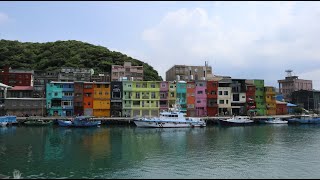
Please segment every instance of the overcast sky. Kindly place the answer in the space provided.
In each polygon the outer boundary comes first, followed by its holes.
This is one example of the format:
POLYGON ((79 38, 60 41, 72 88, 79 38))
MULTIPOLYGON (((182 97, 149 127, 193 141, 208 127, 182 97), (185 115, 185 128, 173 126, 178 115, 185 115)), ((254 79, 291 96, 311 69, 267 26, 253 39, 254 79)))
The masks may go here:
POLYGON ((169 1, 159 2, 80 2, 22 2, 0 2, 0 39, 15 40, 26 42, 51 42, 59 40, 78 40, 107 47, 111 50, 122 52, 132 57, 146 62, 155 68, 165 80, 165 72, 175 64, 198 65, 204 65, 207 60, 212 67, 214 74, 230 76, 234 78, 255 79, 265 79, 265 85, 278 86, 277 80, 282 79, 286 76, 285 69, 292 69, 294 74, 300 78, 313 80, 314 89, 320 90, 320 2, 232 2, 195 2, 175 2, 169 1))

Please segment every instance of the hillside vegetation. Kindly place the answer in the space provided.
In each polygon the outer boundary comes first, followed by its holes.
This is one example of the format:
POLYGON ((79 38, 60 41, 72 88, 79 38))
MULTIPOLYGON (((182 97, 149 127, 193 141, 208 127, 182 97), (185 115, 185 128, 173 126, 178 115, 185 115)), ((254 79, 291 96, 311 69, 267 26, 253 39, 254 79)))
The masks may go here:
POLYGON ((74 40, 39 43, 24 42, 5 40, 0 40, 0 68, 8 65, 14 69, 44 70, 53 70, 63 67, 93 68, 95 73, 104 72, 111 72, 111 65, 123 65, 124 62, 131 62, 133 66, 144 66, 144 81, 160 81, 163 79, 159 76, 157 71, 153 69, 153 67, 139 60, 130 57, 119 52, 111 51, 107 47, 98 46, 83 42, 74 40))

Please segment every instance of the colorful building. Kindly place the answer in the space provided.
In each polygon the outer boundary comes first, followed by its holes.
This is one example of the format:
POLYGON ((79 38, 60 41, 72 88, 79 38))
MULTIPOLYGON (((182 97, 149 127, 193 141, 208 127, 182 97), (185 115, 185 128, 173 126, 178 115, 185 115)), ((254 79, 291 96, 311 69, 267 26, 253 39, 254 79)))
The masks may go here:
POLYGON ((231 107, 231 85, 232 81, 231 78, 224 78, 220 80, 219 79, 218 94, 218 99, 219 115, 231 115, 232 112, 231 107))
POLYGON ((170 81, 168 82, 169 86, 169 99, 168 97, 169 104, 169 108, 172 108, 173 106, 176 102, 176 95, 177 97, 176 88, 176 83, 174 81, 170 81))
POLYGON ((231 102, 232 114, 235 115, 247 115, 246 108, 246 86, 245 79, 232 79, 231 88, 231 102))
POLYGON ((186 97, 187 91, 187 83, 184 81, 178 81, 176 84, 176 97, 179 101, 181 107, 181 111, 184 112, 188 111, 187 110, 187 101, 186 97))
POLYGON ((210 80, 206 82, 207 86, 207 115, 210 116, 216 116, 218 113, 218 106, 217 102, 218 94, 217 96, 218 90, 218 81, 210 80))
POLYGON ((202 80, 200 80, 195 82, 196 87, 195 88, 195 99, 196 103, 195 104, 196 112, 196 116, 198 117, 202 117, 207 116, 207 92, 206 81, 202 80))
POLYGON ((253 82, 256 88, 255 95, 256 107, 257 112, 256 116, 257 115, 263 116, 266 115, 266 104, 265 97, 264 84, 264 80, 262 80, 254 79, 253 82))
POLYGON ((47 89, 46 87, 47 95, 46 99, 47 105, 47 112, 49 116, 73 116, 74 114, 74 106, 73 102, 74 90, 74 83, 72 82, 51 82, 47 84, 47 89))
POLYGON ((270 115, 276 115, 276 103, 275 94, 276 96, 275 88, 270 86, 265 86, 265 93, 266 103, 267 113, 265 114, 270 115))
POLYGON ((187 84, 187 116, 190 117, 194 117, 196 116, 195 101, 196 103, 195 98, 196 90, 195 86, 195 82, 193 81, 188 81, 187 84))
POLYGON ((9 67, 10 66, 6 66, 1 70, 0 71, 0 83, 2 83, 11 86, 33 86, 33 77, 34 71, 24 70, 14 70, 9 67))
POLYGON ((154 116, 159 116, 159 112, 160 90, 160 82, 154 81, 124 81, 123 85, 124 95, 124 100, 123 113, 127 116, 133 117, 138 116, 145 116, 149 117, 154 116))
POLYGON ((165 81, 161 82, 160 83, 160 103, 159 101, 160 107, 160 111, 167 111, 169 107, 169 83, 165 81))
POLYGON ((280 101, 276 101, 276 115, 284 115, 288 114, 287 102, 280 101))
POLYGON ((93 116, 93 97, 94 91, 93 82, 84 82, 83 95, 83 99, 84 115, 87 116, 93 116))
POLYGON ((122 91, 123 93, 122 82, 120 81, 115 81, 111 82, 111 90, 110 88, 111 93, 111 97, 110 106, 111 116, 114 117, 122 117, 122 91))
POLYGON ((75 81, 77 82, 74 82, 74 114, 77 115, 84 115, 84 109, 83 102, 84 104, 83 100, 84 98, 83 96, 84 82, 79 81, 75 81))
POLYGON ((246 92, 246 109, 247 115, 249 115, 254 116, 256 112, 256 103, 255 98, 256 98, 255 94, 256 88, 253 84, 253 81, 249 82, 246 81, 246 87, 247 85, 246 92))
POLYGON ((94 88, 93 101, 93 116, 98 117, 110 117, 110 83, 108 82, 94 82, 93 84, 94 88))
MULTIPOLYGON (((132 115, 133 100, 132 99, 134 95, 133 94, 133 82, 131 81, 122 81, 123 93, 122 113, 124 117, 131 117, 132 115)), ((140 106, 140 101, 139 103, 139 108, 140 106)))

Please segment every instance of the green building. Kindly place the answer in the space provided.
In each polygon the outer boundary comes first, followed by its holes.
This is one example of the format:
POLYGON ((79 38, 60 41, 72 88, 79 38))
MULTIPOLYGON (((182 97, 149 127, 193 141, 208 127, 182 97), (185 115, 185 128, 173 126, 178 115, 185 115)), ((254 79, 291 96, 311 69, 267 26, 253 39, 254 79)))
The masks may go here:
POLYGON ((264 80, 259 80, 255 79, 254 82, 254 84, 256 88, 255 95, 257 115, 263 116, 266 115, 266 102, 265 95, 264 84, 264 80))

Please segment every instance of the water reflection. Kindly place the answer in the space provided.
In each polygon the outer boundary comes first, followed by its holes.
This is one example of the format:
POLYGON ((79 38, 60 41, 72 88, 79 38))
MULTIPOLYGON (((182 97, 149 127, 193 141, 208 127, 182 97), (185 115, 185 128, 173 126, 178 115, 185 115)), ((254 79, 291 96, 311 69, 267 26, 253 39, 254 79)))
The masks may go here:
POLYGON ((49 127, 16 127, 10 130, 11 126, 1 131, 0 142, 0 174, 11 175, 14 169, 18 169, 25 178, 265 178, 316 177, 320 176, 319 169, 319 144, 320 126, 274 126, 262 125, 251 127, 231 127, 225 128, 216 126, 201 128, 155 128, 119 127, 103 126, 99 128, 62 128, 57 126, 49 127), (306 166, 313 168, 307 169, 302 167, 306 166))

